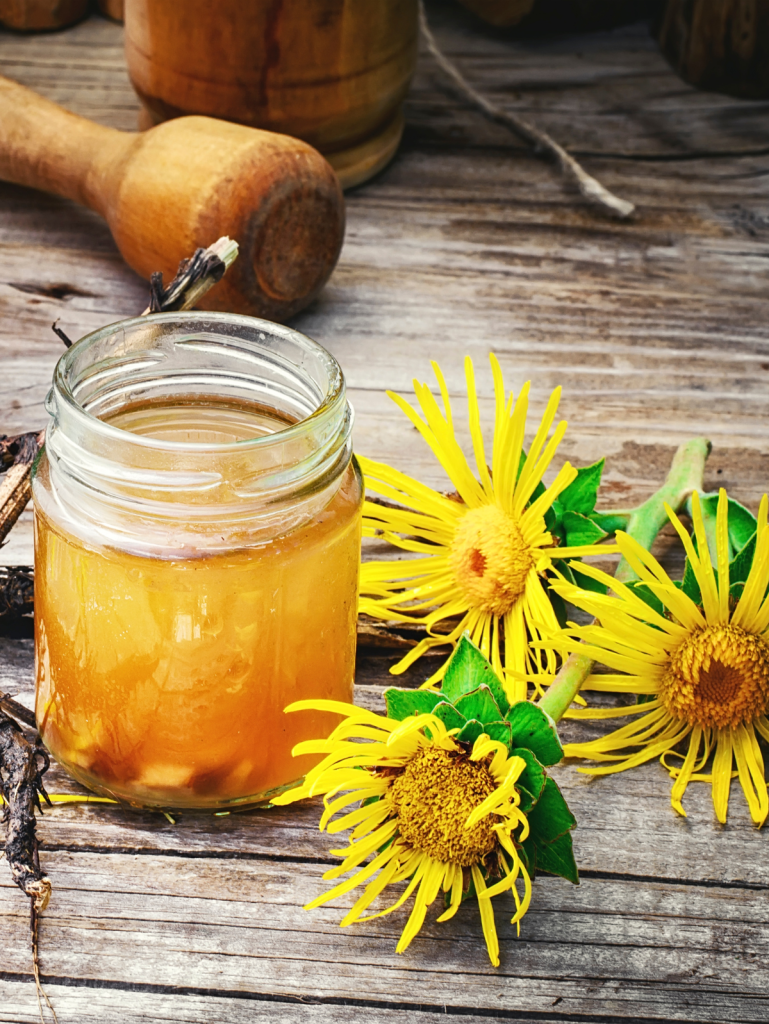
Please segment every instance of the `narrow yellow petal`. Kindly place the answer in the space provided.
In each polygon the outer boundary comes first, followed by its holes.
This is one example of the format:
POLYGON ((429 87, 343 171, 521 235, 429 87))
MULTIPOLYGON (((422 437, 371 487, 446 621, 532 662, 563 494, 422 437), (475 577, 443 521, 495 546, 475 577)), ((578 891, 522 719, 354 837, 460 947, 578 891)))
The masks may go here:
POLYGON ((769 583, 769 529, 763 527, 757 534, 757 543, 752 565, 740 599, 732 615, 732 624, 740 626, 750 632, 763 633, 769 624, 769 616, 763 615, 767 604, 764 599, 769 583))
POLYGON ((458 865, 452 865, 453 869, 453 873, 451 883, 451 890, 448 908, 437 918, 437 922, 443 922, 448 920, 456 914, 461 904, 463 888, 463 873, 462 868, 458 865))
MULTIPOLYGON (((514 511, 521 516, 535 489, 542 479, 554 456, 568 426, 563 420, 558 426, 539 461, 527 475, 525 481, 520 480, 516 489, 514 511)), ((553 484, 532 504, 533 515, 544 515, 544 510, 552 504, 554 500, 577 476, 577 471, 567 462, 560 469, 553 484)))
POLYGON ((439 365, 436 361, 431 361, 431 365, 440 389, 444 407, 444 415, 449 428, 453 430, 453 423, 450 400, 447 386, 443 374, 439 365))
POLYGON ((480 911, 482 926, 489 956, 493 966, 499 966, 499 944, 495 925, 493 908, 490 899, 481 898, 486 888, 485 882, 478 866, 474 864, 471 868, 472 875, 478 897, 478 903, 480 911))
POLYGON ((727 729, 718 730, 716 749, 713 763, 712 780, 712 799, 717 818, 722 824, 726 822, 730 787, 732 775, 732 739, 731 730, 727 729))
POLYGON ((377 897, 392 880, 399 866, 396 847, 390 846, 387 851, 383 851, 382 857, 385 862, 380 875, 369 883, 362 894, 352 908, 344 917, 340 923, 340 927, 345 927, 355 922, 368 908, 377 897), (385 858, 385 854, 390 854, 389 859, 385 858))
POLYGON ((728 531, 728 498, 725 488, 720 488, 717 509, 716 540, 719 605, 718 621, 722 623, 729 623, 729 575, 730 547, 728 531))
POLYGON ((480 421, 480 417, 473 364, 470 357, 466 356, 464 363, 468 396, 468 422, 479 478, 484 491, 489 500, 493 500, 494 491, 486 459, 485 449, 480 421))
POLYGON ((752 819, 759 827, 763 825, 769 812, 769 800, 762 756, 751 725, 739 725, 733 733, 733 746, 739 779, 748 804, 752 819))
POLYGON ((677 772, 677 777, 671 792, 671 805, 681 816, 686 817, 686 813, 681 802, 693 772, 697 755, 702 737, 702 728, 696 724, 692 731, 686 756, 683 766, 677 772))
POLYGON ((426 865, 422 879, 417 892, 411 914, 396 946, 396 953, 403 953, 421 928, 425 918, 428 904, 427 896, 431 892, 434 885, 436 872, 440 872, 443 866, 426 857, 426 865))
POLYGON ((709 623, 719 622, 719 597, 706 532, 702 515, 701 504, 698 492, 694 491, 691 496, 692 512, 692 523, 697 543, 697 552, 690 560, 692 568, 699 584, 706 617, 709 623))
POLYGON ((515 502, 514 509, 520 515, 528 498, 524 502, 519 501, 520 495, 527 490, 529 497, 542 475, 537 476, 537 461, 555 417, 560 399, 562 389, 558 387, 552 393, 536 434, 529 449, 526 459, 520 473, 515 490, 515 502), (533 486, 529 486, 532 477, 536 478, 533 486))

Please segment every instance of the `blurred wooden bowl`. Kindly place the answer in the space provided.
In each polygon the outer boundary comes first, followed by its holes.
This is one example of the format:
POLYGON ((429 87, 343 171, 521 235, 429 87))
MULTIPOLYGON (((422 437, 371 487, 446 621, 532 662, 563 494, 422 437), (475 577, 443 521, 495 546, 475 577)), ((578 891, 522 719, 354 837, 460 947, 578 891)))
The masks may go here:
POLYGON ((130 77, 144 107, 144 126, 185 114, 203 114, 298 137, 316 147, 335 168, 344 187, 350 187, 377 173, 394 155, 403 130, 402 107, 416 63, 418 35, 418 0, 292 0, 291 4, 262 0, 125 0, 126 56, 130 77))

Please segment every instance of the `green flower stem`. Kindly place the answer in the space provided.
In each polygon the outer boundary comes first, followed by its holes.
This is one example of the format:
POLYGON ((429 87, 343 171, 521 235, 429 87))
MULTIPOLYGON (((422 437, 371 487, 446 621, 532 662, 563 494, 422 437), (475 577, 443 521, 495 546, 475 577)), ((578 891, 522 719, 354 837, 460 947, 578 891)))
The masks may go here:
MULTIPOLYGON (((659 532, 668 521, 664 506, 666 502, 677 512, 682 509, 694 490, 702 491, 705 463, 712 447, 707 439, 695 438, 679 446, 675 454, 665 483, 645 502, 631 511, 626 532, 649 551, 659 532)), ((539 705, 556 722, 561 719, 570 706, 593 667, 593 660, 575 651, 564 663, 539 705)), ((625 559, 621 558, 614 577, 622 582, 630 582, 638 578, 625 559)))
MULTIPOLYGON (((626 532, 645 548, 650 551, 659 531, 669 522, 664 507, 665 502, 677 513, 682 509, 694 490, 702 491, 705 463, 712 447, 711 442, 704 438, 695 438, 679 446, 675 454, 666 480, 662 487, 645 502, 632 511, 626 532)), ((623 557, 615 573, 616 578, 622 582, 628 582, 638 578, 623 557)))
POLYGON ((582 685, 591 672, 594 663, 588 656, 574 652, 565 661, 546 693, 539 702, 539 706, 556 722, 560 720, 571 705, 582 685))

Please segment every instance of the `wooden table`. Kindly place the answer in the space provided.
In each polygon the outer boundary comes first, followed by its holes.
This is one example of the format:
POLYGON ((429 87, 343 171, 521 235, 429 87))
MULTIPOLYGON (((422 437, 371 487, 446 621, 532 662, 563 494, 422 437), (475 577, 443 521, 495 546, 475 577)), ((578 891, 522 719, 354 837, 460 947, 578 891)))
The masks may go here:
MULTIPOLYGON (((582 465, 607 454, 606 504, 642 499, 661 479, 675 446, 689 435, 707 433, 715 444, 706 479, 754 507, 769 478, 767 284, 769 269, 769 105, 694 92, 670 72, 641 24, 605 34, 526 42, 484 29, 463 13, 436 1, 429 9, 440 42, 479 88, 546 127, 614 191, 639 205, 632 224, 604 221, 584 207, 550 168, 448 93, 429 58, 422 59, 407 110, 407 130, 399 158, 375 180, 350 194, 348 236, 338 268, 322 297, 294 323, 333 351, 345 368, 357 414, 357 450, 395 463, 434 485, 444 485, 424 446, 384 394, 386 387, 407 393, 412 375, 428 379, 430 357, 440 360, 454 395, 463 393, 462 356, 470 352, 479 368, 485 415, 491 409, 486 353, 496 351, 513 388, 531 377, 536 412, 557 383, 564 385, 563 408, 571 423, 561 454, 582 465)), ((752 828, 736 783, 728 826, 716 825, 706 786, 690 786, 687 820, 669 810, 669 778, 658 764, 594 782, 565 765, 556 774, 580 823, 574 838, 582 885, 541 876, 519 940, 503 923, 501 968, 488 966, 476 908, 468 904, 448 925, 429 924, 403 957, 393 951, 403 921, 387 918, 341 932, 338 904, 307 914, 301 906, 321 890, 331 841, 316 831, 317 808, 272 809, 225 818, 185 815, 173 826, 159 816, 82 806, 47 811, 40 828, 43 858, 56 890, 40 929, 43 978, 62 1022, 346 1022, 526 1020, 542 1022, 763 1022, 769 1018, 769 837, 752 828)), ((72 337, 143 309, 147 289, 120 260, 103 222, 69 203, 14 186, 0 188, 0 429, 11 433, 43 423, 42 401, 61 347, 49 328, 55 318, 72 337)), ((44 36, 0 35, 1 70, 75 110, 115 127, 133 129, 138 108, 123 67, 120 27, 95 17, 66 33, 44 36)), ((27 902, 0 870, 0 1022, 38 1020, 30 964, 27 902)), ((32 697, 32 642, 26 629, 1 641, 0 688, 32 697)), ((359 657, 358 698, 378 707, 391 658, 364 650, 359 657)), ((29 512, 0 554, 11 565, 32 558, 29 512)), ((73 788, 58 771, 49 788, 73 788)))

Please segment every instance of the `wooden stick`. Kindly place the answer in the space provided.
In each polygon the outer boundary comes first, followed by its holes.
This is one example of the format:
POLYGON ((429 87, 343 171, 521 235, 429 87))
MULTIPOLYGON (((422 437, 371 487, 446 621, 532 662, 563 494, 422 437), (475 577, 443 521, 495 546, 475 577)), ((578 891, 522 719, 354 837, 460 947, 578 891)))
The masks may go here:
POLYGON ((12 460, 10 465, 0 483, 0 545, 4 541, 26 506, 31 495, 31 469, 43 443, 43 431, 22 434, 11 438, 3 438, 1 443, 5 446, 2 455, 3 462, 8 452, 12 460))
POLYGON ((421 32, 429 51, 445 74, 451 79, 460 95, 469 101, 490 119, 507 127, 534 148, 534 152, 554 158, 563 174, 574 182, 585 199, 598 206, 606 213, 621 220, 629 217, 636 208, 633 204, 614 195, 592 176, 562 147, 545 132, 524 119, 493 104, 470 84, 454 63, 445 56, 438 46, 427 21, 423 0, 420 0, 419 11, 421 32))

